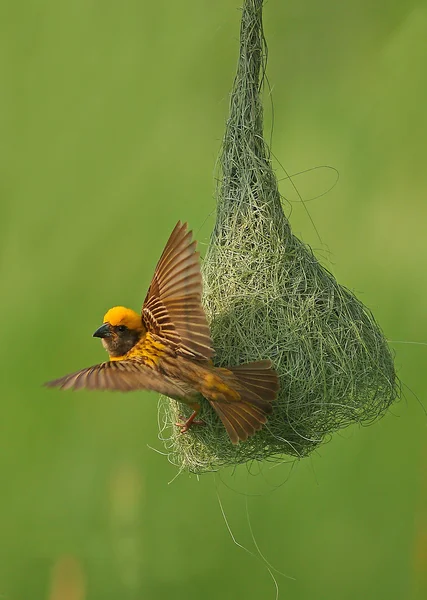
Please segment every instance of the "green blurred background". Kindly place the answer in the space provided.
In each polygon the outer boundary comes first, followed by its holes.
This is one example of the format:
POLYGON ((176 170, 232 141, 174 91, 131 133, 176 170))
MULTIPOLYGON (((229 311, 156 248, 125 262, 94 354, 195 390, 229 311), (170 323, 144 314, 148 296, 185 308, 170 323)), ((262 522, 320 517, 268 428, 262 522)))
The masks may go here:
MULTIPOLYGON (((1 426, 0 443, 0 597, 9 600, 54 600, 275 598, 275 587, 263 563, 233 544, 219 507, 219 497, 236 540, 254 550, 250 529, 267 560, 294 580, 277 576, 282 597, 298 600, 421 599, 427 598, 427 420, 422 407, 427 387, 426 346, 392 343, 405 396, 382 421, 367 429, 353 428, 336 435, 313 456, 298 463, 236 472, 174 479, 177 469, 153 449, 164 450, 158 438, 156 395, 74 394, 42 389, 41 382, 106 358, 99 341, 90 338, 106 310, 117 303, 139 308, 161 249, 177 220, 188 220, 204 250, 214 221, 214 167, 224 127, 238 50, 238 2, 202 0, 186 2, 131 0, 126 2, 27 0, 22 3, 7 1, 0 3, 0 184, 1 426)), ((290 174, 323 164, 337 167, 341 180, 331 192, 307 205, 318 234, 288 181, 280 182, 294 231, 312 245, 325 264, 373 310, 390 341, 426 342, 427 102, 427 3, 411 1, 377 4, 364 0, 308 2, 270 0, 265 6, 265 26, 270 52, 268 71, 274 99, 273 152, 290 174)), ((320 195, 334 183, 334 172, 319 168, 294 179, 304 199, 320 195)), ((280 180, 287 174, 275 163, 280 180)), ((267 97, 267 123, 272 120, 267 97)))

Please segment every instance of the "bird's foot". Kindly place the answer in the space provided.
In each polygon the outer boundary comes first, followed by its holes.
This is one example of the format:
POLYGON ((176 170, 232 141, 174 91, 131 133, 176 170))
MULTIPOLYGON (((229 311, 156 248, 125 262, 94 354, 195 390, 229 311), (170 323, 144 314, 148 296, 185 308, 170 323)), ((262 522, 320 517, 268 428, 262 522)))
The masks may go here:
MULTIPOLYGON (((191 417, 186 420, 182 422, 178 422, 174 424, 180 428, 180 433, 183 434, 189 431, 190 427, 193 425, 197 425, 202 426, 206 425, 205 421, 198 419, 193 418, 197 415, 192 415, 191 417)), ((184 419, 184 418, 180 416, 180 419, 184 419)))

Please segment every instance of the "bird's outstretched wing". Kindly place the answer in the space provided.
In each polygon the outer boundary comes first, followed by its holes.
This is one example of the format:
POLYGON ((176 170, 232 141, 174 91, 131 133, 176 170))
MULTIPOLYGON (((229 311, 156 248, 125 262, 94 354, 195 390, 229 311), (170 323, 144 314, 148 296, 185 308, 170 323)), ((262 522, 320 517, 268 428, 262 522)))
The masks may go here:
POLYGON ((104 362, 46 383, 46 387, 57 387, 65 390, 70 389, 78 390, 85 388, 91 390, 112 390, 126 392, 140 389, 152 390, 176 399, 188 397, 191 393, 185 386, 178 383, 135 360, 123 360, 104 362))
POLYGON ((210 359, 214 353, 209 328, 201 302, 202 286, 202 280, 199 262, 199 254, 196 250, 196 242, 191 240, 192 234, 187 229, 187 224, 178 222, 169 239, 158 263, 148 292, 142 308, 142 320, 149 331, 167 340, 176 350, 178 354, 192 358, 205 359, 210 359))

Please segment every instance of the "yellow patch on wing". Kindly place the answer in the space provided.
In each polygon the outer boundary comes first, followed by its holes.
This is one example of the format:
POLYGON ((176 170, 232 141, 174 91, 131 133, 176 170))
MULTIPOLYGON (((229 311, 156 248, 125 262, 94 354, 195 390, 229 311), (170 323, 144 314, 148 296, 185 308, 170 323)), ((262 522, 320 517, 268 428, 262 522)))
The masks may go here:
POLYGON ((222 397, 227 399, 227 401, 240 401, 240 394, 229 385, 223 382, 215 373, 209 373, 204 376, 204 382, 203 389, 207 391, 210 398, 214 400, 218 399, 222 397))

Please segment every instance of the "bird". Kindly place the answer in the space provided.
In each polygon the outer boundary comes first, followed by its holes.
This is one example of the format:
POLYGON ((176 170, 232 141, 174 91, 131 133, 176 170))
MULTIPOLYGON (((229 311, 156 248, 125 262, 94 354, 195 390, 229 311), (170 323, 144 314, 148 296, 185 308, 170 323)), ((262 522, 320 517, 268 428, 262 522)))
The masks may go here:
POLYGON ((272 411, 279 387, 278 377, 270 360, 266 359, 226 368, 213 365, 214 350, 206 315, 202 305, 202 279, 199 256, 187 224, 178 221, 167 242, 156 268, 140 313, 122 306, 115 306, 106 312, 101 326, 93 333, 93 337, 100 338, 109 356, 109 360, 45 383, 46 387, 55 387, 65 390, 71 389, 106 390, 125 392, 136 390, 152 390, 185 404, 193 410, 191 416, 176 423, 181 433, 186 433, 194 425, 204 425, 203 421, 197 419, 201 406, 202 397, 210 403, 222 422, 233 445, 244 441, 262 428, 272 411))

